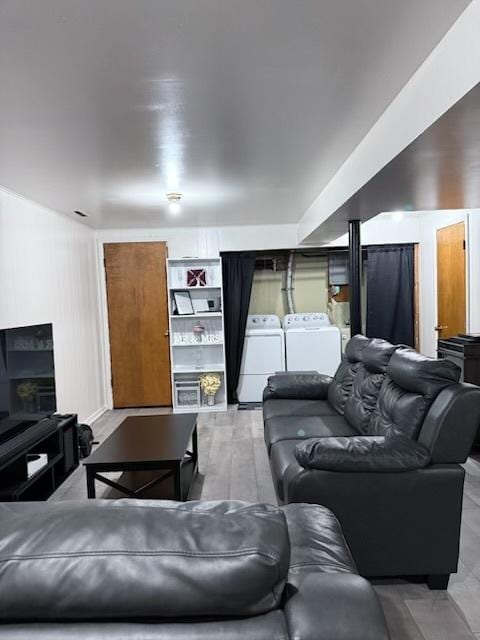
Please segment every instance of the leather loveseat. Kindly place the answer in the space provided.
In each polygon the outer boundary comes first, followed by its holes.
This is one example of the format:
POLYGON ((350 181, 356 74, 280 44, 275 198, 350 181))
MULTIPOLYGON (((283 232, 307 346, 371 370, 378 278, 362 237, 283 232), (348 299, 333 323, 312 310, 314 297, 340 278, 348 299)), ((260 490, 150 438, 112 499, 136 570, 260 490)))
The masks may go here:
POLYGON ((371 585, 358 575, 336 518, 325 507, 298 504, 280 508, 269 505, 236 502, 98 501, 85 502, 21 503, 0 503, 0 639, 11 640, 283 640, 389 640, 384 616, 371 585))
POLYGON ((427 358, 409 348, 358 335, 349 340, 342 362, 333 378, 317 374, 283 374, 270 377, 264 393, 264 413, 265 435, 276 492, 280 503, 317 503, 329 507, 338 517, 361 576, 425 576, 431 588, 447 588, 449 574, 457 570, 464 475, 461 465, 466 460, 480 421, 480 387, 458 382, 460 371, 451 361, 427 358))

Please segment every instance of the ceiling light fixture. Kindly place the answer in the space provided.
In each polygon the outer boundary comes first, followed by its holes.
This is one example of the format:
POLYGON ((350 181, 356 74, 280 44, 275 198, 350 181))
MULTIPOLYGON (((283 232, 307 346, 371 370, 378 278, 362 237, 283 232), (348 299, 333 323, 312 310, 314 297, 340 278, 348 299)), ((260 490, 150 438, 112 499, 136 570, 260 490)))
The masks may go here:
POLYGON ((171 214, 176 214, 180 212, 180 201, 182 197, 182 194, 177 192, 171 192, 166 194, 166 196, 168 203, 168 207, 171 214))

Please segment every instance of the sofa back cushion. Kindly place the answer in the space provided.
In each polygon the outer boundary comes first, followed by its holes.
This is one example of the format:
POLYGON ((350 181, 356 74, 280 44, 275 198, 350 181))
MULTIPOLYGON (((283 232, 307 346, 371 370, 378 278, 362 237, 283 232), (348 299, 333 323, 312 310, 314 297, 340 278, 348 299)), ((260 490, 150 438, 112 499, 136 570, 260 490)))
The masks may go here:
POLYGON ((343 415, 346 402, 352 392, 354 377, 360 366, 363 351, 371 340, 361 335, 357 335, 352 337, 346 346, 342 361, 328 389, 328 400, 330 404, 339 414, 343 415))
POLYGON ((442 389, 459 381, 460 369, 452 362, 448 360, 436 360, 422 355, 412 349, 403 347, 396 350, 391 357, 386 371, 386 375, 380 390, 377 405, 371 415, 369 427, 369 434, 374 435, 401 434, 416 440, 426 415, 433 402, 442 389))
POLYGON ((372 339, 368 345, 363 349, 361 356, 362 361, 355 374, 351 394, 346 401, 344 411, 345 417, 349 424, 361 434, 369 434, 371 415, 377 404, 380 389, 384 380, 386 370, 392 355, 398 347, 382 339, 372 339))
POLYGON ((44 503, 41 510, 0 505, 0 620, 59 620, 215 617, 240 617, 260 614, 279 608, 289 566, 289 539, 284 513, 275 506, 230 502, 176 503, 168 501, 101 501, 44 503))

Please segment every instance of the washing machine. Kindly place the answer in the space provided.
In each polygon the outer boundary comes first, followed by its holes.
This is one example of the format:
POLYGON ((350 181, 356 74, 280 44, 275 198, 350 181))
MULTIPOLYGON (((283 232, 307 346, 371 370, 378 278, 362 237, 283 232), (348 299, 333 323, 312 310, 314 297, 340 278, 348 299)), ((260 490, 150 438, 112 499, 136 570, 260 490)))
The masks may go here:
POLYGON ((239 402, 261 402, 263 393, 268 377, 278 371, 285 371, 285 351, 284 332, 279 318, 275 315, 248 315, 241 366, 239 384, 237 390, 239 402))
POLYGON ((320 373, 333 376, 341 362, 341 333, 339 328, 331 325, 327 313, 297 313, 286 315, 283 320, 283 326, 285 333, 286 365, 287 371, 315 370, 320 373))

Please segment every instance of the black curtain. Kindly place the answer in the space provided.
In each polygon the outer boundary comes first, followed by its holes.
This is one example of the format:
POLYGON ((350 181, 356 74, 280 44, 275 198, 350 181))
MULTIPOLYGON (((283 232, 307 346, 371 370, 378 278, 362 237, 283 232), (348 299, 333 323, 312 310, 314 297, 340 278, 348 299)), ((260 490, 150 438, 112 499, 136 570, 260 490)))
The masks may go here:
POLYGON ((390 245, 386 246, 367 247, 367 314, 366 332, 369 337, 383 338, 395 344, 405 344, 414 347, 414 245, 390 245))
POLYGON ((228 403, 238 402, 237 394, 246 325, 254 273, 256 256, 254 252, 241 252, 237 253, 223 253, 222 258, 225 340, 228 403))

